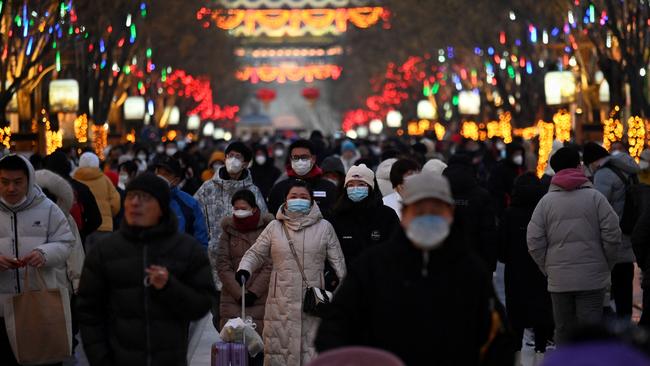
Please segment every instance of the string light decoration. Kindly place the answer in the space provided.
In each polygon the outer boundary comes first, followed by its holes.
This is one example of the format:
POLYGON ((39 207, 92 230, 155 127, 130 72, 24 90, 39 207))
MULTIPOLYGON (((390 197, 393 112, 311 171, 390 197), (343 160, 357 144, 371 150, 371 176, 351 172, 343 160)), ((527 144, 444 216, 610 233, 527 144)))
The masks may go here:
POLYGON ((502 137, 504 143, 508 144, 512 142, 512 125, 511 123, 512 117, 509 111, 499 116, 499 125, 500 137, 502 137))
POLYGON ((235 50, 234 54, 239 57, 250 57, 255 59, 262 58, 278 58, 301 57, 316 57, 337 56, 343 54, 343 48, 340 46, 334 46, 329 48, 265 48, 255 49, 239 48, 235 50))
POLYGON ((136 134, 134 129, 133 129, 127 134, 126 134, 125 138, 127 142, 134 143, 136 142, 136 134))
POLYGON ((446 128, 441 123, 437 122, 436 122, 434 126, 434 131, 439 142, 443 140, 446 133, 446 128))
POLYGON ((302 81, 310 83, 316 80, 324 80, 328 79, 337 80, 341 75, 342 69, 340 66, 332 64, 324 64, 300 65, 292 63, 287 64, 251 66, 247 66, 238 71, 236 74, 237 79, 244 81, 249 81, 255 85, 261 81, 268 83, 276 82, 282 84, 288 81, 297 82, 302 81))
POLYGON ((62 147, 62 143, 63 139, 62 132, 61 130, 56 131, 52 131, 49 119, 44 116, 45 122, 45 133, 46 151, 46 155, 49 155, 55 152, 57 149, 62 147))
POLYGON ((93 124, 92 128, 93 136, 93 146, 95 154, 103 161, 105 158, 104 151, 107 145, 108 133, 108 124, 100 125, 93 124))
POLYGON ((352 24, 358 28, 365 29, 377 24, 382 18, 385 10, 381 7, 360 7, 356 8, 291 9, 213 9, 203 8, 198 11, 196 17, 202 24, 204 28, 209 28, 212 22, 219 28, 230 31, 234 36, 253 37, 258 37, 263 35, 273 37, 281 37, 285 36, 300 37, 307 35, 318 36, 329 34, 339 35, 346 32, 348 28, 348 24, 352 24))
POLYGON ((182 70, 174 70, 172 73, 166 76, 165 86, 168 94, 190 99, 197 103, 196 107, 187 112, 187 115, 197 115, 204 120, 231 120, 238 121, 237 115, 240 109, 239 106, 221 106, 213 102, 213 92, 210 80, 206 77, 195 77, 182 70))
POLYGON ((491 121, 486 124, 487 133, 487 137, 491 139, 492 138, 501 136, 501 132, 500 125, 498 121, 491 121))
POLYGON ((612 117, 603 122, 603 146, 606 150, 610 151, 612 143, 617 141, 621 141, 623 136, 624 127, 620 120, 612 117))
POLYGON ((86 114, 79 115, 74 121, 74 129, 75 137, 78 142, 83 144, 88 142, 88 119, 86 114))
POLYGON ((554 123, 547 123, 543 121, 539 121, 537 125, 537 129, 539 132, 539 139, 538 162, 536 172, 538 177, 541 178, 543 175, 545 170, 548 163, 548 158, 551 151, 554 138, 554 133, 555 127, 554 123))
POLYGON ((11 131, 10 127, 6 127, 0 128, 0 145, 3 145, 6 149, 10 149, 11 131))
POLYGON ((628 129, 627 134, 628 138, 629 150, 630 155, 635 158, 638 164, 640 156, 645 147, 646 141, 646 133, 645 124, 644 120, 637 116, 629 117, 628 124, 628 129))
POLYGON ((465 138, 467 138, 475 141, 479 140, 479 128, 476 122, 471 121, 467 121, 462 124, 462 125, 460 134, 465 138))
POLYGON ((553 122, 555 126, 555 139, 561 142, 566 142, 570 140, 571 135, 571 131, 572 121, 571 115, 567 110, 562 109, 556 113, 553 117, 553 122))
POLYGON ((343 7, 351 5, 356 5, 361 6, 367 4, 368 0, 218 0, 219 4, 226 8, 284 8, 288 7, 297 8, 302 8, 343 7))

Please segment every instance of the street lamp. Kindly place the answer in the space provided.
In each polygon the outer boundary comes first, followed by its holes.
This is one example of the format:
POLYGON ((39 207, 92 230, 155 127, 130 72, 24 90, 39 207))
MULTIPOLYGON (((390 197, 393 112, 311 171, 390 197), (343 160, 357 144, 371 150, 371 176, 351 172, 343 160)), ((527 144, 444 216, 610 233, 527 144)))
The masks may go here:
POLYGON ((215 130, 214 128, 213 138, 217 140, 222 139, 224 139, 225 133, 224 129, 222 128, 216 128, 215 130))
POLYGON ((392 110, 390 111, 389 111, 386 117, 387 126, 391 128, 400 128, 402 124, 402 120, 403 118, 402 113, 396 110, 392 110))
POLYGON ((126 98, 123 108, 125 120, 137 120, 141 121, 144 119, 146 111, 146 105, 145 98, 141 96, 131 96, 126 98))
POLYGON ((197 115, 192 115, 188 117, 187 124, 187 129, 190 130, 194 131, 199 129, 201 120, 200 121, 200 117, 197 115))
POLYGON ((364 138, 368 137, 369 131, 369 130, 367 126, 358 126, 356 130, 358 138, 364 138))
POLYGON ((573 103, 576 90, 576 84, 574 74, 570 71, 554 71, 546 73, 544 80, 544 84, 546 100, 546 104, 550 106, 573 103))
POLYGON ((79 85, 77 81, 73 79, 62 79, 58 80, 53 80, 49 86, 49 96, 50 112, 77 112, 79 105, 79 85))
POLYGON ((458 97, 459 97, 458 101, 459 111, 461 115, 480 115, 480 105, 481 103, 479 94, 472 91, 460 91, 458 97))
POLYGON ((204 126, 202 131, 204 136, 213 136, 215 132, 215 127, 213 123, 214 122, 208 121, 204 126))
POLYGON ((369 129, 370 133, 375 134, 381 134, 383 130, 383 122, 378 119, 374 119, 370 121, 369 125, 369 129))
POLYGON ((180 122, 180 109, 176 106, 172 106, 174 107, 170 107, 168 120, 168 124, 171 126, 174 125, 178 125, 180 122))
POLYGON ((437 117, 437 113, 436 109, 431 101, 425 99, 418 102, 417 109, 417 113, 418 119, 427 119, 432 120, 436 118, 437 117))
POLYGON ((351 129, 352 130, 350 130, 346 132, 346 136, 351 139, 355 139, 359 136, 358 135, 356 131, 351 129))

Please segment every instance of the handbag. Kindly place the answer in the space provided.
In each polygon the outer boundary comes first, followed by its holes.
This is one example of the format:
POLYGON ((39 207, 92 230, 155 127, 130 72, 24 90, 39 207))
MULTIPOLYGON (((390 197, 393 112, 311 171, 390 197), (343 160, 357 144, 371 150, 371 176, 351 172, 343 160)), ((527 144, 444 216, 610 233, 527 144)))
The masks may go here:
POLYGON ((67 289, 63 288, 48 289, 40 271, 35 269, 39 290, 34 291, 30 289, 30 268, 25 268, 24 291, 6 299, 4 306, 4 315, 7 335, 16 360, 21 364, 29 365, 61 362, 72 354, 72 335, 70 302, 67 289))
POLYGON ((291 250, 292 254, 301 273, 303 282, 306 288, 305 290, 302 309, 305 313, 316 316, 321 316, 324 310, 330 302, 332 297, 332 293, 321 288, 309 286, 303 267, 300 262, 293 242, 289 234, 287 227, 283 224, 283 229, 291 250))

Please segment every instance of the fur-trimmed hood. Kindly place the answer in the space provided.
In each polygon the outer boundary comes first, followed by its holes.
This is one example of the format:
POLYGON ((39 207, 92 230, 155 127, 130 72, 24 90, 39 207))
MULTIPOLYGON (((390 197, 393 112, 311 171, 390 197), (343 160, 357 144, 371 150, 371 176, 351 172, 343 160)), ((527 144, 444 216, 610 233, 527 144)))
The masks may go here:
POLYGON ((35 172, 36 184, 41 187, 42 190, 46 190, 57 197, 55 202, 64 213, 69 213, 74 201, 74 192, 72 186, 62 177, 55 173, 48 170, 39 170, 35 172))

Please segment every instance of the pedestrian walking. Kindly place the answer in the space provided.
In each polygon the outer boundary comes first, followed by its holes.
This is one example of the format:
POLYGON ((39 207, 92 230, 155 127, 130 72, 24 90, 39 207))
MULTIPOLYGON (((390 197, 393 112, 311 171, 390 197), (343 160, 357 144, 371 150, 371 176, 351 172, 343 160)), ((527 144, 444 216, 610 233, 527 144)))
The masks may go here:
MULTIPOLYGON (((595 143, 591 142, 584 145, 583 159, 587 170, 591 172, 594 188, 601 192, 607 199, 618 216, 619 220, 623 221, 624 217, 627 187, 634 182, 638 181, 637 174, 640 170, 633 158, 626 153, 615 150, 617 154, 610 155, 605 148, 595 143)), ((634 268, 635 257, 629 236, 630 232, 624 232, 622 239, 622 244, 619 248, 618 258, 611 274, 612 280, 611 292, 616 308, 617 316, 624 319, 631 320, 632 311, 634 268)))
POLYGON ((393 209, 401 221, 402 215, 402 198, 401 194, 403 187, 406 178, 417 173, 421 170, 421 166, 416 161, 409 159, 399 159, 392 165, 390 173, 390 179, 393 189, 393 193, 390 194, 383 197, 383 204, 393 209))
POLYGON ((201 179, 203 183, 211 179, 214 175, 220 168, 224 166, 225 162, 225 153, 222 151, 216 151, 212 153, 208 162, 208 166, 201 174, 201 179))
POLYGON ((319 352, 341 347, 359 345, 378 348, 394 353, 408 365, 479 365, 481 347, 487 343, 491 320, 490 304, 493 300, 492 277, 477 256, 466 247, 460 227, 454 225, 454 201, 446 178, 428 173, 419 173, 406 180, 402 189, 404 207, 400 230, 389 240, 364 252, 350 268, 349 274, 340 285, 329 310, 321 323, 316 343, 319 352))
POLYGON ((27 289, 24 281, 25 271, 39 269, 48 288, 56 288, 62 286, 56 277, 61 268, 65 268, 66 262, 71 252, 74 241, 74 237, 65 214, 54 202, 47 198, 36 182, 34 169, 27 159, 11 153, 0 159, 0 365, 6 366, 19 365, 14 356, 5 327, 4 313, 3 309, 6 301, 18 293, 37 289, 27 289))
POLYGON ((488 190, 492 195, 496 210, 497 217, 501 217, 506 208, 510 205, 512 193, 515 178, 526 171, 526 152, 523 146, 519 143, 513 142, 505 146, 505 156, 492 170, 488 179, 487 186, 488 190))
POLYGON ((529 253, 548 280, 548 290, 551 295, 556 332, 555 339, 558 344, 565 342, 571 328, 581 323, 593 323, 602 321, 605 290, 610 283, 610 271, 616 262, 621 243, 621 233, 616 213, 605 197, 596 190, 580 168, 580 158, 577 149, 565 147, 557 151, 550 162, 555 173, 549 191, 540 201, 536 207, 527 228, 527 241, 529 253))
POLYGON ((268 197, 269 194, 273 186, 282 173, 275 165, 273 158, 269 156, 266 146, 262 145, 258 145, 253 150, 254 158, 253 163, 250 169, 253 181, 254 184, 259 188, 262 193, 263 197, 268 197))
POLYGON ((265 366, 294 365, 305 365, 317 355, 313 344, 319 322, 318 318, 303 311, 303 300, 306 288, 305 279, 309 286, 325 288, 323 273, 325 260, 329 262, 339 279, 343 278, 346 272, 344 256, 332 225, 323 218, 312 191, 306 182, 299 180, 292 180, 285 193, 285 202, 279 209, 275 218, 259 236, 255 244, 244 254, 235 277, 240 282, 242 276, 248 280, 255 271, 264 266, 265 262, 270 260, 273 266, 265 309, 263 338, 265 346, 265 366))
POLYGON ((640 216, 634 228, 631 239, 637 263, 642 272, 641 288, 643 289, 643 298, 642 296, 643 311, 640 320, 638 324, 650 329, 650 186, 642 185, 641 187, 639 196, 640 202, 636 202, 641 208, 640 216))
POLYGON ((110 234, 96 245, 95 249, 88 253, 82 274, 78 295, 78 308, 81 333, 85 352, 91 365, 118 365, 122 366, 161 365, 183 366, 187 364, 188 328, 190 322, 201 318, 208 312, 214 292, 214 286, 210 274, 210 266, 205 251, 195 239, 179 232, 175 217, 170 210, 170 190, 165 181, 150 173, 143 173, 127 185, 124 221, 119 231, 110 234))

